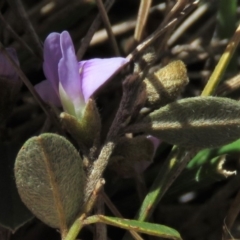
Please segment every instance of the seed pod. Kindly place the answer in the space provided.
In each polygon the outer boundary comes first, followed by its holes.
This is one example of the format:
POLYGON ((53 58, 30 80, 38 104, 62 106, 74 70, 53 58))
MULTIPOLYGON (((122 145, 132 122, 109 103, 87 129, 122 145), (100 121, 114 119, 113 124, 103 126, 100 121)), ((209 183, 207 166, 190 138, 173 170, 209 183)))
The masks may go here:
POLYGON ((159 138, 169 143, 186 147, 209 148, 221 146, 237 140, 240 136, 240 102, 231 99, 216 97, 196 97, 192 98, 187 98, 169 104, 151 113, 140 122, 129 127, 128 132, 138 133, 141 132, 147 133, 159 138))
POLYGON ((64 138, 55 134, 48 133, 29 139, 22 147, 17 156, 15 164, 15 175, 18 191, 22 200, 34 215, 47 224, 52 227, 59 228, 63 226, 69 226, 75 219, 80 212, 83 202, 83 196, 85 177, 82 165, 82 161, 78 153, 71 143, 64 138))
POLYGON ((179 61, 174 61, 157 71, 153 73, 148 75, 144 82, 146 85, 147 98, 146 107, 153 108, 158 108, 167 104, 175 100, 183 90, 186 85, 188 84, 189 80, 187 74, 187 69, 182 61, 178 60, 179 61))

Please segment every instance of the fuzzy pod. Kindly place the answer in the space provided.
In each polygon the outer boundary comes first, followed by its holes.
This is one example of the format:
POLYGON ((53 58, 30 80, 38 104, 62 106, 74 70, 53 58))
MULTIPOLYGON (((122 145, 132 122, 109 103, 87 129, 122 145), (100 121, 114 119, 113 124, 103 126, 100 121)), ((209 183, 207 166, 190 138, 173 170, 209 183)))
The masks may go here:
POLYGON ((187 70, 184 63, 179 60, 170 63, 164 67, 153 73, 148 75, 144 81, 146 88, 147 96, 146 107, 153 108, 157 108, 173 101, 177 99, 177 98, 183 90, 186 85, 188 84, 189 80, 187 74, 187 70))
POLYGON ((221 146, 237 140, 240 136, 240 104, 238 101, 226 98, 218 97, 194 97, 180 100, 169 104, 151 113, 141 121, 131 126, 127 130, 127 132, 139 133, 141 132, 153 135, 158 138, 171 144, 178 145, 189 148, 193 147, 202 148, 212 148, 221 146))
POLYGON ((20 150, 16 158, 15 167, 14 167, 16 183, 21 199, 33 214, 42 221, 52 227, 56 228, 60 228, 63 226, 69 226, 75 219, 81 210, 83 202, 83 194, 85 182, 85 175, 83 171, 82 160, 77 151, 69 141, 59 135, 50 133, 46 133, 39 136, 30 138, 23 146, 20 150))

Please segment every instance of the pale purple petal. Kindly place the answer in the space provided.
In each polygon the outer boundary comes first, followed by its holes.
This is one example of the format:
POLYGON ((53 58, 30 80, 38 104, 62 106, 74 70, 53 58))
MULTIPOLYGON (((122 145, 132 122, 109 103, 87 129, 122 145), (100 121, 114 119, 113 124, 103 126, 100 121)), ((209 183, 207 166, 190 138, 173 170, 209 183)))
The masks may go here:
POLYGON ((106 82, 121 66, 128 62, 128 60, 124 58, 120 57, 115 57, 117 58, 99 59, 93 59, 86 61, 79 62, 79 67, 82 80, 82 90, 85 101, 86 103, 88 100, 98 88, 106 82))
POLYGON ((58 33, 52 33, 50 34, 49 34, 44 43, 44 59, 43 68, 45 75, 45 76, 52 84, 55 91, 58 91, 58 84, 59 80, 58 73, 58 64, 60 60, 62 57, 60 42, 60 34, 58 33))
POLYGON ((46 80, 45 80, 34 86, 35 89, 43 100, 48 103, 50 103, 58 107, 62 106, 61 102, 60 101, 59 96, 57 94, 50 81, 46 80))
POLYGON ((81 81, 79 73, 79 69, 77 60, 72 41, 70 36, 68 32, 64 31, 61 35, 60 38, 62 53, 62 58, 60 61, 58 66, 59 80, 68 96, 74 101, 77 99, 82 98, 81 85, 81 81))
MULTIPOLYGON (((12 64, 3 53, 0 52, 0 76, 3 77, 11 79, 18 79, 18 75, 14 68, 12 64)), ((19 63, 15 49, 11 48, 6 48, 6 50, 12 59, 19 65, 19 63)))

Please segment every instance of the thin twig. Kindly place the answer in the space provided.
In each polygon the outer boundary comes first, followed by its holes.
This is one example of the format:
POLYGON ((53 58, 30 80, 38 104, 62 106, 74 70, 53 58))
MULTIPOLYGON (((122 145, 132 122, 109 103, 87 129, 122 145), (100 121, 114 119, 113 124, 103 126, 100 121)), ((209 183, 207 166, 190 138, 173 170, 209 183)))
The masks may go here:
POLYGON ((101 194, 104 201, 107 206, 115 216, 122 218, 124 217, 122 215, 110 199, 105 192, 106 191, 102 191, 101 194))
MULTIPOLYGON (((174 6, 171 10, 167 15, 164 20, 160 26, 161 29, 166 24, 173 19, 178 19, 178 22, 181 22, 182 18, 186 16, 191 10, 197 6, 198 2, 198 1, 193 2, 188 4, 189 0, 179 0, 174 6)), ((173 25, 164 33, 163 38, 161 42, 161 44, 159 44, 156 50, 156 53, 158 57, 167 47, 167 42, 173 30, 176 26, 176 25, 177 24, 173 25)))
MULTIPOLYGON (((96 235, 95 239, 98 240, 108 239, 107 238, 107 228, 106 224, 102 223, 96 223, 96 235)), ((102 193, 100 193, 96 202, 96 215, 105 215, 104 204, 104 202, 101 194, 102 193)), ((102 188, 102 190, 101 192, 104 190, 102 188)))
MULTIPOLYGON (((81 45, 77 52, 77 57, 79 61, 82 59, 87 49, 94 34, 99 27, 101 22, 101 16, 99 13, 93 22, 84 38, 82 40, 81 45)), ((115 0, 107 0, 104 6, 107 12, 110 8, 111 8, 115 0)))
POLYGON ((107 13, 104 6, 102 2, 102 0, 96 0, 97 6, 98 4, 99 11, 101 16, 107 32, 108 34, 109 39, 116 56, 120 56, 120 53, 117 42, 113 33, 109 18, 108 17, 107 13))
POLYGON ((33 46, 35 46, 36 54, 42 59, 44 58, 42 57, 43 49, 42 44, 35 31, 34 28, 29 19, 22 3, 21 0, 8 0, 9 3, 15 11, 19 16, 20 17, 24 27, 26 29, 30 36, 33 42, 33 46))
MULTIPOLYGON (((128 32, 135 28, 136 22, 135 20, 129 19, 129 20, 122 22, 112 26, 112 30, 114 35, 117 36, 121 34, 127 33, 128 32)), ((90 43, 90 46, 93 46, 104 42, 108 40, 108 36, 106 30, 104 29, 100 29, 102 30, 97 31, 94 35, 90 43)))
MULTIPOLYGON (((131 61, 135 60, 139 53, 143 52, 146 48, 150 46, 161 36, 167 31, 170 29, 172 29, 176 24, 178 22, 182 19, 178 16, 174 18, 169 22, 166 22, 166 24, 162 24, 148 37, 142 43, 138 45, 134 51, 127 56, 127 58, 130 62, 131 61)), ((197 2, 194 2, 185 8, 183 12, 179 13, 181 16, 182 17, 187 14, 190 10, 196 6, 197 2)), ((169 20, 174 12, 175 14, 175 11, 173 11, 173 13, 171 12, 169 17, 168 18, 169 20)))
POLYGON ((27 87, 35 99, 36 101, 45 113, 51 120, 55 125, 59 131, 60 132, 62 132, 60 124, 56 117, 55 117, 47 106, 43 101, 34 88, 28 79, 20 68, 15 62, 5 49, 3 46, 3 45, 0 41, 0 49, 2 52, 11 63, 13 67, 17 73, 19 77, 27 87))
MULTIPOLYGON (((123 22, 119 23, 118 23, 112 26, 112 30, 114 35, 117 36, 128 32, 135 28, 136 24, 136 20, 130 19, 123 22)), ((105 29, 101 29, 95 33, 90 43, 90 46, 93 46, 101 43, 107 41, 108 38, 107 33, 105 29)), ((158 11, 162 12, 164 9, 166 4, 165 3, 161 3, 150 8, 149 14, 150 13, 151 15, 153 12, 158 11)))
POLYGON ((180 36, 196 21, 204 14, 206 13, 209 8, 209 3, 205 3, 198 8, 183 22, 171 36, 167 43, 169 47, 170 46, 173 45, 180 36))
MULTIPOLYGON (((101 193, 101 194, 104 201, 107 206, 111 211, 114 215, 120 218, 124 218, 121 214, 116 207, 109 198, 103 190, 101 193)), ((143 238, 136 232, 132 230, 129 230, 129 232, 135 240, 143 240, 143 238)))
POLYGON ((225 81, 218 87, 216 91, 216 95, 226 96, 227 95, 234 91, 238 90, 240 87, 240 74, 238 74, 233 77, 225 81))
MULTIPOLYGON (((14 38, 26 49, 29 53, 35 57, 37 57, 39 60, 39 56, 34 53, 33 51, 23 39, 24 38, 19 37, 18 35, 12 28, 8 23, 9 22, 6 22, 3 16, 0 11, 0 20, 1 20, 3 25, 6 29, 13 37, 14 38)), ((42 61, 41 57, 40 60, 42 61)))
MULTIPOLYGON (((174 6, 167 15, 164 19, 165 20, 161 23, 160 28, 161 28, 173 19, 177 17, 176 15, 180 15, 178 14, 182 12, 180 11, 184 11, 183 10, 187 5, 189 1, 190 3, 190 0, 178 0, 174 6)), ((191 5, 194 4, 196 4, 196 2, 192 2, 194 3, 191 3, 191 5)))
POLYGON ((162 34, 167 31, 168 28, 177 23, 177 19, 173 19, 173 20, 161 29, 158 29, 145 40, 144 41, 144 42, 138 45, 135 50, 126 57, 129 61, 133 61, 138 55, 138 54, 142 52, 148 47, 152 45, 154 41, 160 37, 161 35, 162 34))

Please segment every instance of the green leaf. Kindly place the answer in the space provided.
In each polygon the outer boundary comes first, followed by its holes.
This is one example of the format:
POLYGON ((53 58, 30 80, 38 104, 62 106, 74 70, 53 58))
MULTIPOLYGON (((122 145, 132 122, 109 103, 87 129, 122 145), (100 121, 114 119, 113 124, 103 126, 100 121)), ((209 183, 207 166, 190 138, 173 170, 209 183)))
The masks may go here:
POLYGON ((28 221, 32 219, 33 217, 32 213, 28 210, 22 202, 18 193, 17 190, 14 179, 14 164, 15 158, 20 147, 19 144, 1 144, 0 147, 0 206, 0 225, 6 228, 11 230, 13 232, 23 225, 28 221))
POLYGON ((172 144, 185 147, 208 148, 218 147, 234 141, 240 138, 240 106, 239 102, 228 98, 212 97, 196 97, 192 98, 186 98, 167 105, 151 113, 140 122, 134 125, 129 127, 128 132, 142 132, 150 134, 172 144))
POLYGON ((205 149, 199 152, 189 163, 187 167, 188 169, 192 169, 202 165, 210 160, 215 157, 218 156, 225 154, 237 153, 240 152, 240 139, 236 141, 226 145, 219 148, 209 149, 205 149))
POLYGON ((205 149, 199 152, 189 163, 186 168, 183 172, 178 179, 168 191, 168 195, 177 194, 195 189, 195 190, 209 185, 213 183, 227 178, 227 177, 220 173, 218 169, 219 163, 221 160, 220 156, 228 154, 239 153, 240 151, 240 139, 234 142, 218 148, 209 149, 205 149))
MULTIPOLYGON (((180 235, 176 230, 169 227, 163 225, 145 222, 134 220, 124 219, 115 217, 111 217, 100 215, 96 215, 98 216, 92 216, 93 220, 97 219, 98 220, 94 222, 101 222, 110 225, 129 230, 132 230, 138 232, 160 237, 170 239, 182 239, 180 235)), ((90 219, 91 217, 87 218, 90 219)))
POLYGON ((69 141, 58 135, 48 133, 29 139, 22 147, 17 156, 15 166, 15 175, 17 187, 20 195, 23 201, 30 210, 42 221, 51 226, 64 230, 75 220, 76 216, 80 213, 83 202, 83 191, 85 179, 82 165, 82 161, 77 151, 69 141))

